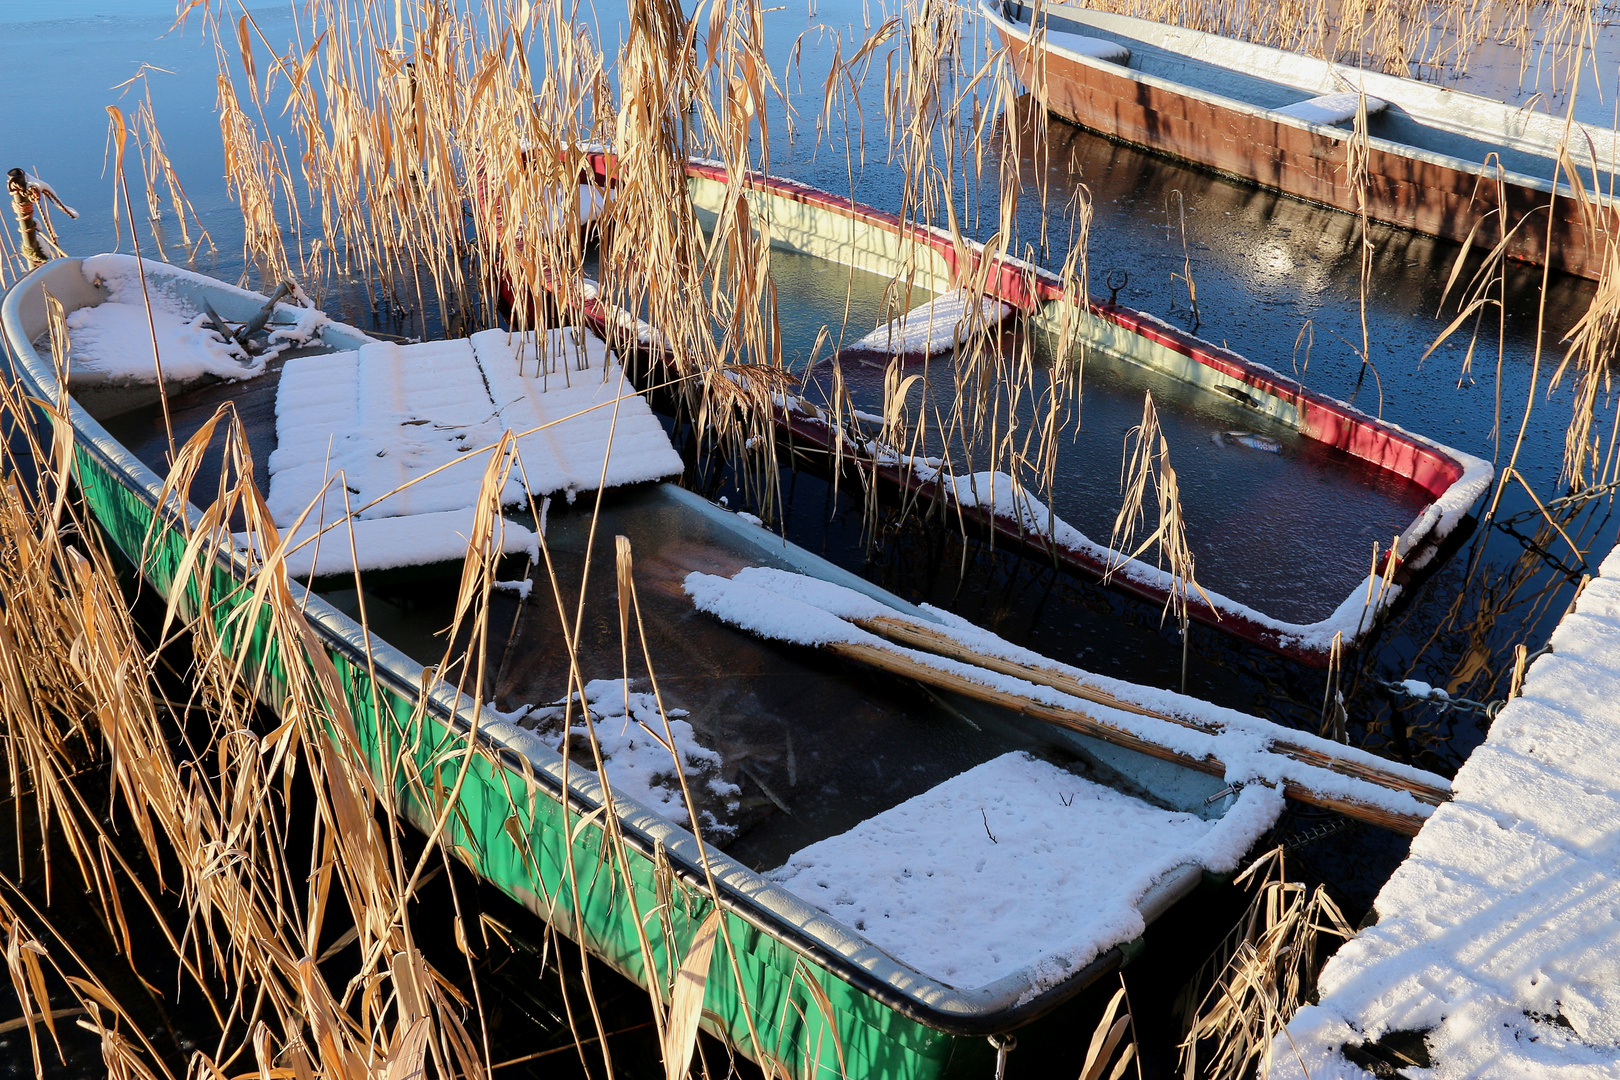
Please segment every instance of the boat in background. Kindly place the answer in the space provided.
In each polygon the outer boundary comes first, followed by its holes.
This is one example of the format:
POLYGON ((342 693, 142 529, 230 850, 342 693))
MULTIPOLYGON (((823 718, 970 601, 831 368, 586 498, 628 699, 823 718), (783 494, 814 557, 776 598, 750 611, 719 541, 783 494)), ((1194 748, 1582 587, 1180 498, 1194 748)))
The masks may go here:
MULTIPOLYGON (((745 179, 750 212, 771 234, 774 260, 797 257, 842 268, 837 278, 867 273, 876 294, 898 280, 933 304, 971 282, 983 282, 983 297, 1006 306, 1010 318, 986 320, 992 333, 1031 332, 1044 341, 1072 340, 1100 370, 1105 363, 1131 383, 1130 424, 1141 414, 1141 378, 1149 378, 1165 418, 1167 391, 1202 453, 1214 443, 1269 447, 1274 440, 1290 440, 1289 454, 1274 456, 1278 472, 1333 478, 1336 472, 1366 470, 1350 487, 1409 485, 1419 496, 1398 525, 1393 557, 1372 566, 1364 552, 1388 538, 1355 521, 1357 571, 1344 579, 1345 593, 1315 590, 1307 616, 1292 617, 1267 608, 1308 585, 1259 586, 1249 596, 1233 596, 1209 579, 1187 599, 1189 616, 1200 623, 1310 666, 1326 666, 1337 649, 1355 649, 1394 602, 1435 564, 1442 544, 1464 521, 1495 475, 1490 464, 1320 394, 1270 368, 1127 306, 1076 297, 1057 275, 1019 259, 994 256, 978 244, 785 178, 754 174, 745 179)), ((901 452, 880 442, 881 417, 856 415, 810 400, 813 378, 798 395, 780 395, 775 418, 779 434, 797 456, 829 468, 834 460, 914 499, 944 501, 948 520, 960 520, 1016 550, 1164 607, 1176 580, 1160 566, 1109 548, 1069 523, 1006 473, 953 474, 939 459, 901 452)), ((644 349, 657 335, 631 313, 607 303, 596 283, 558 274, 551 284, 562 307, 626 349, 644 349)), ((1271 490, 1248 474, 1234 477, 1213 499, 1229 509, 1241 498, 1263 501, 1265 518, 1324 530, 1312 507, 1292 504, 1299 487, 1281 483, 1271 490)), ((711 221, 723 206, 729 175, 719 163, 695 161, 688 165, 689 189, 698 215, 711 221)), ((860 356, 844 351, 852 371, 873 339, 871 325, 839 327, 852 308, 841 285, 829 293, 831 341, 855 340, 860 356)), ((815 303, 813 285, 791 293, 805 343, 815 339, 822 321, 804 315, 815 303)), ((617 164, 611 153, 592 153, 589 186, 611 189, 617 164)), ((1092 475, 1116 476, 1121 431, 1105 433, 1110 455, 1105 467, 1070 453, 1092 475)), ((1086 416, 1101 418, 1088 399, 1086 416)))
POLYGON ((1381 222, 1489 249, 1505 239, 1505 255, 1595 280, 1620 221, 1611 194, 1617 148, 1613 136, 1548 114, 1465 92, 1196 31, 1058 2, 1041 5, 1041 37, 1034 43, 1036 7, 1013 0, 981 0, 980 13, 1011 53, 1019 77, 1029 88, 1044 80, 1047 107, 1059 117, 1100 134, 1315 203, 1354 213, 1361 207, 1351 165, 1355 119, 1365 97, 1367 214, 1381 222), (1599 194, 1577 193, 1568 180, 1568 167, 1581 169, 1599 194), (1569 165, 1561 170, 1558 157, 1567 146, 1569 165))

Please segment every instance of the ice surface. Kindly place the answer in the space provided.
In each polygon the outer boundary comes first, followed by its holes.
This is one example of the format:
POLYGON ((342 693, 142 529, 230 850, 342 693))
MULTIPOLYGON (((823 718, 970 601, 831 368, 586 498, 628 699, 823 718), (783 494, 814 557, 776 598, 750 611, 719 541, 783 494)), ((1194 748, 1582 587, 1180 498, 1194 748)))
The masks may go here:
POLYGON ((1274 1048, 1275 1077, 1364 1080, 1369 1074, 1346 1059, 1340 1050, 1397 1031, 1425 1031, 1434 1067, 1421 1073, 1428 1080, 1620 1077, 1620 784, 1613 765, 1620 745, 1620 555, 1616 549, 1552 636, 1553 653, 1535 660, 1526 675, 1522 696, 1508 703, 1494 721, 1488 738, 1456 774, 1453 801, 1435 811, 1375 903, 1379 921, 1342 947, 1322 972, 1320 1004, 1302 1009, 1274 1048))
MULTIPOLYGON (((1224 831, 1240 832, 1244 849, 1256 839, 1255 821, 1235 809, 1217 822, 1163 810, 1019 751, 995 758, 863 822, 846 832, 805 847, 767 876, 860 933, 899 960, 950 985, 975 988, 1025 968, 1036 967, 1043 985, 1051 985, 1112 946, 1135 939, 1146 927, 1137 904, 1152 885, 1179 866, 1205 865, 1206 847, 1223 847, 1224 831)), ((1250 802, 1265 801, 1258 788, 1250 802)))

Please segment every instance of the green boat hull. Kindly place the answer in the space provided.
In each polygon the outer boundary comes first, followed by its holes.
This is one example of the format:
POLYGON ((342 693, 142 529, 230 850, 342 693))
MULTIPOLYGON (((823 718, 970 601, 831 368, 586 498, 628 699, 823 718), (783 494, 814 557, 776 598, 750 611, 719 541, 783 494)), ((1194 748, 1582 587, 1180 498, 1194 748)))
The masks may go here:
MULTIPOLYGON (((616 859, 599 809, 603 794, 593 775, 577 768, 566 779, 478 730, 471 703, 438 685, 421 708, 420 667, 313 598, 308 619, 341 684, 369 770, 400 815, 426 832, 447 812, 443 801, 456 789, 442 839, 470 869, 627 977, 666 998, 673 975, 716 901, 689 836, 643 808, 616 806, 625 860, 616 859), (474 748, 464 781, 454 788, 469 741, 474 748), (673 853, 663 839, 676 833, 687 850, 673 853), (634 912, 650 927, 646 953, 634 912)), ((989 1074, 997 1052, 989 1037, 1055 1008, 1123 959, 1121 948, 1110 949, 1055 989, 1005 1008, 931 1010, 925 993, 938 985, 896 978, 826 945, 826 929, 808 933, 732 880, 720 889, 723 929, 712 955, 701 1018, 703 1027, 779 1077, 808 1080, 839 1076, 894 1080, 989 1074)), ((194 616, 203 605, 194 567, 183 581, 186 529, 177 505, 159 512, 159 486, 151 472, 74 405, 74 476, 87 507, 111 542, 164 597, 184 589, 181 610, 194 616)), ((284 668, 265 618, 244 634, 243 606, 254 602, 247 565, 237 553, 219 552, 212 566, 205 617, 275 687, 284 668)), ((55 381, 27 340, 14 298, 28 278, 7 299, 4 323, 16 378, 37 397, 55 399, 55 381)))

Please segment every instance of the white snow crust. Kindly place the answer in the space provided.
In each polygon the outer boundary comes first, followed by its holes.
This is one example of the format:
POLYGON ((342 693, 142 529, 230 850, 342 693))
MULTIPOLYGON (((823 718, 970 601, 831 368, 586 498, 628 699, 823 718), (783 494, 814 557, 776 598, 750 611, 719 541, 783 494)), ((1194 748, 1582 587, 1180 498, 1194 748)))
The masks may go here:
MULTIPOLYGON (((690 819, 674 769, 674 755, 666 740, 655 694, 630 691, 622 680, 592 680, 585 685, 584 693, 612 791, 634 799, 679 824, 689 825, 690 819)), ((702 788, 735 811, 740 788, 721 777, 722 755, 700 743, 684 709, 668 709, 669 726, 690 788, 702 788)), ((504 717, 538 733, 552 750, 562 753, 565 701, 542 708, 504 713, 504 717)), ((595 775, 585 717, 576 697, 568 733, 575 737, 570 752, 570 766, 595 775)), ((735 827, 717 820, 709 810, 702 811, 704 838, 720 843, 734 835, 735 827)))
MULTIPOLYGON (((1332 126, 1352 121, 1356 116, 1359 100, 1357 92, 1344 91, 1326 94, 1279 108, 1274 111, 1313 123, 1332 126)), ((1366 99, 1366 112, 1370 116, 1383 111, 1388 105, 1388 101, 1368 95, 1366 99)))
POLYGON ((980 296, 976 305, 967 289, 957 289, 934 298, 912 309, 891 322, 879 327, 851 345, 848 350, 914 357, 930 357, 950 351, 967 341, 971 336, 994 329, 1014 313, 1014 307, 992 297, 980 296))
POLYGON ((530 491, 537 496, 560 492, 572 497, 575 493, 660 479, 680 473, 683 464, 659 421, 628 380, 602 340, 586 330, 552 329, 537 339, 533 332, 515 336, 499 330, 482 331, 470 338, 478 363, 500 410, 499 425, 519 433, 518 448, 530 491), (544 355, 537 358, 537 341, 544 355))
POLYGON ((1275 818, 1281 798, 1261 788, 1245 789, 1234 808, 1216 822, 1160 809, 1017 751, 979 765, 836 836, 819 841, 794 854, 768 877, 861 934, 900 961, 953 986, 971 989, 1032 967, 1040 990, 1054 984, 1111 947, 1137 938, 1146 927, 1138 904, 1153 884, 1181 866, 1224 863, 1224 852, 1236 843, 1246 848, 1275 818))
MULTIPOLYGON (((466 547, 451 553, 455 537, 466 534, 492 448, 509 429, 517 433, 518 462, 499 495, 503 506, 525 502, 524 478, 534 496, 597 489, 607 460, 606 486, 656 479, 679 471, 682 465, 656 417, 597 339, 557 330, 538 339, 492 330, 467 339, 400 345, 377 342, 353 351, 293 358, 284 365, 277 398, 277 449, 269 456, 270 488, 266 501, 276 524, 286 530, 312 507, 299 538, 311 534, 317 521, 331 525, 351 509, 362 522, 409 521, 419 525, 357 526, 361 570, 425 564, 463 556, 466 547)), ((321 572, 349 569, 346 535, 338 545, 322 540, 321 572)), ((507 521, 501 543, 505 552, 533 550, 534 533, 507 521)))
MULTIPOLYGON (((914 467, 925 470, 924 479, 940 478, 964 507, 983 507, 999 518, 1014 522, 1027 533, 1051 539, 1055 544, 1117 565, 1116 576, 1168 591, 1174 586, 1174 575, 1140 559, 1128 559, 1071 526, 1007 473, 997 471, 944 477, 936 468, 914 459, 914 467)), ((1211 604, 1221 615, 1236 615, 1276 633, 1282 641, 1310 649, 1326 651, 1337 633, 1348 646, 1374 625, 1379 611, 1394 602, 1402 590, 1398 584, 1385 585, 1380 577, 1369 575, 1328 617, 1313 623, 1294 623, 1278 619, 1215 591, 1205 592, 1211 604)), ((1468 500, 1469 509, 1478 496, 1468 500)), ((1425 513, 1434 512, 1435 503, 1425 513)))
POLYGON ((151 299, 152 327, 148 327, 146 302, 141 291, 138 268, 133 255, 104 254, 83 259, 82 271, 89 282, 101 279, 111 296, 99 305, 77 309, 66 316, 70 339, 70 384, 103 383, 157 383, 157 372, 153 357, 152 328, 156 330, 158 353, 167 382, 182 382, 210 376, 226 380, 243 380, 261 374, 267 362, 288 348, 309 342, 329 320, 322 312, 285 304, 277 305, 277 321, 292 319, 292 325, 270 327, 271 347, 255 357, 204 325, 205 315, 174 292, 173 280, 184 279, 251 296, 207 278, 163 264, 148 263, 146 296, 151 299))
POLYGON ((1379 920, 1341 948, 1322 973, 1320 1004, 1302 1009, 1273 1048, 1277 1078, 1322 1080, 1365 1080, 1370 1074, 1345 1059, 1340 1049, 1398 1031, 1424 1031, 1434 1066, 1407 1074, 1427 1080, 1620 1078, 1620 783, 1614 766, 1620 742, 1620 551, 1615 550, 1551 637, 1554 652, 1532 663, 1520 696, 1501 709, 1484 744, 1471 755, 1453 782, 1454 801, 1436 810, 1375 902, 1379 920))
POLYGON ((1062 31, 1047 29, 1045 35, 1047 44, 1082 56, 1124 65, 1128 62, 1131 54, 1129 48, 1122 44, 1104 39, 1062 31))
MULTIPOLYGON (((923 608, 937 623, 911 618, 861 593, 814 578, 770 568, 752 567, 738 572, 731 580, 694 571, 683 585, 699 609, 761 637, 806 646, 845 642, 880 646, 922 664, 1004 693, 1087 714, 1114 727, 1196 759, 1214 758, 1224 763, 1226 782, 1275 785, 1288 781, 1399 814, 1426 817, 1434 808, 1408 794, 1300 761, 1271 750, 1279 740, 1445 789, 1446 780, 1433 774, 1188 696, 1105 678, 1037 654, 936 608, 923 608), (1003 659, 1049 668, 1132 704, 1184 721, 1196 727, 1086 701, 1050 687, 930 653, 896 645, 845 620, 881 616, 909 621, 946 633, 973 651, 1003 659)), ((1245 851, 1230 851, 1230 870, 1245 851)))
MULTIPOLYGON (((321 575, 350 574, 356 569, 356 554, 360 571, 383 570, 445 562, 458 562, 465 558, 473 532, 474 508, 469 507, 445 512, 376 519, 359 518, 319 523, 311 515, 290 538, 284 538, 286 574, 295 578, 307 578, 318 565, 321 575)), ((535 533, 518 523, 503 519, 498 524, 494 544, 502 555, 526 554, 537 560, 539 556, 535 533)), ((238 534, 239 541, 246 542, 246 534, 238 534)), ((526 577, 521 584, 532 585, 526 577)))
POLYGON ((189 381, 209 375, 229 380, 245 379, 263 372, 265 357, 250 357, 243 349, 202 325, 206 316, 181 314, 154 297, 151 327, 143 304, 108 300, 97 306, 77 308, 66 316, 70 345, 69 384, 76 385, 87 381, 129 383, 157 383, 157 369, 153 358, 152 328, 156 330, 158 353, 167 382, 189 381))

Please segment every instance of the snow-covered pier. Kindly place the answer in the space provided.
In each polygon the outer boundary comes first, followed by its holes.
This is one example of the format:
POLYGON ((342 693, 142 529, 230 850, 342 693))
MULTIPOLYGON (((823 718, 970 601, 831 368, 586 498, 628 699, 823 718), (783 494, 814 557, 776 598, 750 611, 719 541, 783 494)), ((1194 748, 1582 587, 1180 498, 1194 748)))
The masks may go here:
POLYGON ((1617 547, 1550 638, 1553 651, 1531 664, 1520 696, 1502 708, 1484 744, 1474 752, 1453 781, 1454 800, 1438 808, 1413 842, 1410 854, 1375 902, 1377 921, 1345 945, 1327 964, 1320 981, 1320 1004, 1303 1008, 1273 1047, 1276 1078, 1328 1080, 1404 1075, 1425 1080, 1620 1077, 1620 554, 1617 547))

